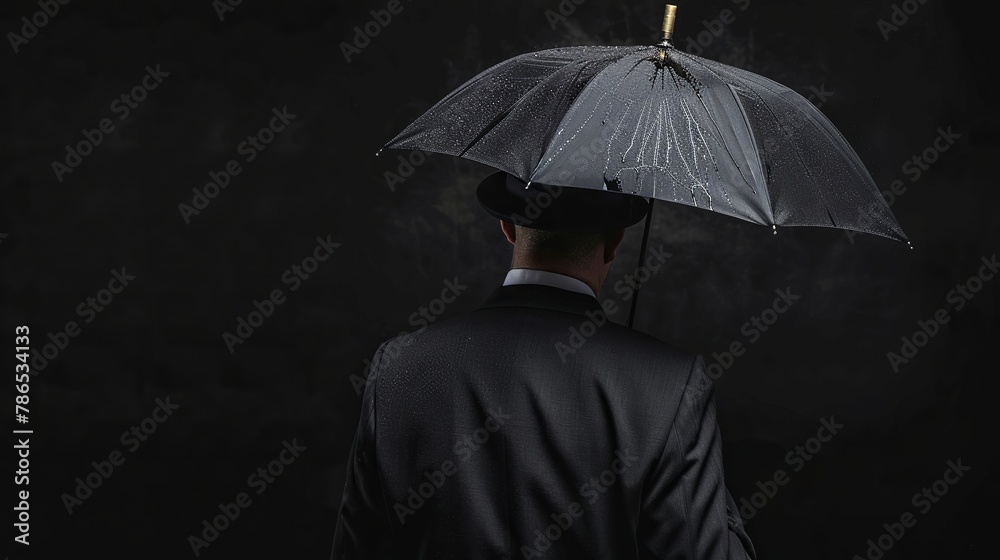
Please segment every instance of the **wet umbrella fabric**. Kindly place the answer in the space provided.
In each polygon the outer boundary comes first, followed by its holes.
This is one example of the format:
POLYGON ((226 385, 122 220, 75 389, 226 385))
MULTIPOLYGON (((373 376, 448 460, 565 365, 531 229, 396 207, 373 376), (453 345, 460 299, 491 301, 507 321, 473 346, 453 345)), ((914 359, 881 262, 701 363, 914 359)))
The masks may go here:
POLYGON ((655 46, 587 46, 550 49, 521 55, 495 65, 466 82, 426 112, 384 147, 444 153, 478 161, 532 183, 617 191, 706 209, 765 226, 824 226, 859 231, 901 241, 906 238, 859 157, 831 122, 806 99, 784 86, 759 75, 683 52, 668 43, 655 46))

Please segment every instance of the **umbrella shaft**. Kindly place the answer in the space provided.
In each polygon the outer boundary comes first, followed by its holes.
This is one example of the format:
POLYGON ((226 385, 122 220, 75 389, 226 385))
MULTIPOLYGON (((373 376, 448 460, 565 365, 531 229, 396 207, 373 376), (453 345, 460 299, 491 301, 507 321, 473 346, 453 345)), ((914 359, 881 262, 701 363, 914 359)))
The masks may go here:
POLYGON ((639 290, 642 286, 642 282, 638 280, 639 276, 638 272, 644 265, 645 256, 652 215, 654 199, 650 197, 649 202, 649 208, 645 218, 642 242, 640 247, 639 262, 637 268, 635 292, 633 294, 627 327, 631 329, 633 326, 637 304, 639 290))

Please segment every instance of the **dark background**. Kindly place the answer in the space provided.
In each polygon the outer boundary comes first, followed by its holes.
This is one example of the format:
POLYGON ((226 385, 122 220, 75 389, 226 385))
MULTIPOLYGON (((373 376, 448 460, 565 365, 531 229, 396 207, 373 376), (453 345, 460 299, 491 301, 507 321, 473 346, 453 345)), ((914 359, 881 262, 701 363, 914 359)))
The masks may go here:
MULTIPOLYGON (((438 296, 447 278, 468 286, 443 317, 471 311, 501 282, 512 252, 472 194, 486 167, 444 156, 431 156, 391 189, 384 173, 401 171, 397 152, 374 152, 420 113, 477 72, 520 52, 565 45, 646 43, 657 40, 662 3, 586 0, 553 26, 546 17, 560 2, 402 1, 403 10, 348 64, 341 49, 387 2, 243 2, 220 20, 211 1, 90 2, 71 0, 15 54, 8 41, 3 45, 0 288, 6 363, 14 365, 14 325, 29 325, 35 351, 73 319, 81 331, 31 378, 31 557, 49 558, 62 551, 103 558, 193 558, 187 538, 243 491, 254 501, 199 557, 328 557, 367 360, 382 340, 416 328, 409 315, 438 296), (178 209, 237 153, 237 146, 283 106, 297 116, 187 225, 178 209), (231 354, 222 337, 276 288, 288 298, 231 354), (52 166, 107 116, 116 128, 59 182, 52 166), (258 496, 246 479, 294 439, 307 449, 258 496), (167 397, 180 407, 133 453, 119 439, 167 397), (311 254, 318 236, 341 244, 294 293, 282 273, 311 254), (123 266, 135 279, 88 323, 76 310, 123 266), (69 514, 63 498, 117 449, 126 460, 69 514), (122 121, 110 106, 156 65, 169 75, 122 121)), ((815 228, 771 230, 691 208, 657 204, 650 243, 674 254, 642 292, 636 328, 710 357, 738 339, 748 348, 716 382, 728 485, 736 499, 748 498, 780 468, 791 478, 746 524, 761 559, 864 557, 868 543, 909 510, 917 519, 884 558, 987 558, 997 521, 997 280, 988 283, 961 311, 946 296, 1000 249, 997 204, 998 110, 993 88, 995 28, 976 7, 929 0, 885 40, 876 22, 892 16, 892 1, 817 2, 713 0, 681 3, 675 41, 683 48, 727 8, 736 15, 705 48, 703 55, 765 75, 812 99, 846 135, 883 190, 898 178, 908 189, 891 207, 915 248, 880 238, 815 228), (941 307, 952 319, 897 373, 885 358, 941 307), (777 288, 802 297, 754 344, 740 331, 743 323, 771 306, 777 288), (924 515, 910 501, 957 458, 972 468, 924 515), (796 473, 784 458, 832 416, 845 427, 796 473), (917 180, 903 172, 903 163, 932 146, 940 126, 962 136, 917 180)), ((0 7, 0 31, 18 33, 39 4, 19 0, 0 7)), ((641 227, 630 230, 605 292, 634 266, 641 227)), ((11 544, 11 557, 24 557, 25 547, 11 544)))

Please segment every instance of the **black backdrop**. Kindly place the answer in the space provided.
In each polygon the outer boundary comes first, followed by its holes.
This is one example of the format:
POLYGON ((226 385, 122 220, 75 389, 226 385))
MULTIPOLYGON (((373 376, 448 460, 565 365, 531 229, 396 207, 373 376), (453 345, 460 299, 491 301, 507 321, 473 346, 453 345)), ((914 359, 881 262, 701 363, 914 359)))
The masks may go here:
MULTIPOLYGON (((512 253, 472 195, 488 168, 449 157, 375 151, 412 119, 476 72, 517 53, 562 45, 643 43, 656 40, 662 9, 660 3, 595 0, 484 3, 414 0, 353 2, 98 2, 42 0, 3 3, 3 127, 0 267, 5 363, 15 368, 15 326, 30 327, 31 361, 29 416, 30 456, 30 493, 30 545, 10 544, 11 557, 52 557, 57 550, 110 558, 236 557, 276 554, 288 558, 327 558, 368 359, 381 340, 419 327, 421 306, 435 320, 472 310, 502 279, 512 253), (447 281, 462 285, 455 303, 433 307, 447 281), (221 506, 236 518, 203 535, 221 506), (389 7, 397 11, 384 26, 371 15, 389 7)), ((995 72, 994 30, 984 13, 943 0, 817 2, 713 0, 680 3, 676 42, 687 50, 763 74, 812 99, 846 135, 883 189, 914 248, 879 238, 814 228, 771 230, 689 208, 657 204, 650 245, 672 254, 643 290, 636 327, 674 344, 704 353, 714 365, 729 488, 741 503, 761 559, 880 557, 911 558, 990 558, 997 492, 995 397, 998 283, 984 266, 999 250, 996 174, 998 111, 988 72, 995 72), (773 312, 776 289, 799 296, 784 313, 773 312), (824 421, 843 425, 832 438, 820 431, 824 421), (723 354, 734 341, 745 350, 737 357, 723 354), (949 461, 971 468, 948 475, 949 461)), ((635 266, 640 227, 631 229, 602 297, 635 266)))

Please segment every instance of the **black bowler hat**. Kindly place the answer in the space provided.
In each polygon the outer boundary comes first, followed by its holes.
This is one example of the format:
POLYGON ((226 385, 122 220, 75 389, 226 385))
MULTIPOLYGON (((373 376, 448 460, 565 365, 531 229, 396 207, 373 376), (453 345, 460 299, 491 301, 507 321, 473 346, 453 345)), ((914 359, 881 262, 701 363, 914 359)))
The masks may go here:
POLYGON ((649 208, 648 202, 642 197, 613 191, 598 190, 589 188, 553 186, 535 183, 528 184, 516 177, 505 172, 498 172, 489 176, 480 183, 477 190, 477 197, 484 208, 492 215, 511 223, 536 229, 572 233, 595 233, 623 229, 636 223, 645 216, 649 208))

